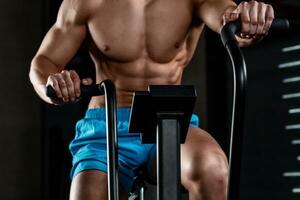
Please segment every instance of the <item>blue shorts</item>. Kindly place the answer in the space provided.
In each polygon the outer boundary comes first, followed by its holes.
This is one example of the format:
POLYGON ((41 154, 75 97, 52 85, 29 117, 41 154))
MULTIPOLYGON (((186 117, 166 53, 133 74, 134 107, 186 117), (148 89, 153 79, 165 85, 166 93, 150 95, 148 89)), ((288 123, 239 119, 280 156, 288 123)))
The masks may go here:
MULTIPOLYGON (((88 109, 85 116, 85 117, 77 122, 76 127, 76 134, 74 140, 70 143, 69 148, 73 157, 71 173, 71 178, 75 177, 81 171, 95 169, 103 172, 107 172, 107 166, 106 162, 107 158, 106 153, 106 133, 105 112, 104 108, 88 109)), ((150 161, 156 156, 156 148, 155 144, 141 144, 140 135, 136 134, 128 133, 129 124, 130 108, 118 108, 117 115, 118 124, 117 122, 118 140, 119 176, 119 181, 121 186, 126 192, 130 192, 133 183, 133 179, 135 176, 134 169, 144 164, 150 167, 150 161)), ((199 121, 197 115, 192 115, 191 121, 191 125, 199 127, 199 121)))

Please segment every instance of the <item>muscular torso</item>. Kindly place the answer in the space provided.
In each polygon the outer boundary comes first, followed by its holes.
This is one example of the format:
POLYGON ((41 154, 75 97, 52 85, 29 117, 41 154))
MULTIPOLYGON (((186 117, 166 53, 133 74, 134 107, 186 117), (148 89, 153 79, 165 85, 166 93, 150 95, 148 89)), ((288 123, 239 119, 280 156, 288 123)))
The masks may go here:
MULTIPOLYGON (((193 0, 124 0, 120 1, 114 0, 104 0, 100 2, 94 1, 87 1, 93 3, 89 19, 87 23, 88 33, 87 38, 89 50, 96 67, 96 81, 97 83, 105 79, 111 79, 115 84, 117 91, 118 106, 127 106, 131 105, 132 93, 137 90, 146 90, 149 84, 168 84, 175 85, 181 83, 182 74, 185 67, 191 58, 195 49, 200 34, 203 28, 203 26, 199 19, 195 18, 193 12, 194 7, 193 0)), ((103 97, 92 97, 89 108, 104 106, 104 101, 103 97)))

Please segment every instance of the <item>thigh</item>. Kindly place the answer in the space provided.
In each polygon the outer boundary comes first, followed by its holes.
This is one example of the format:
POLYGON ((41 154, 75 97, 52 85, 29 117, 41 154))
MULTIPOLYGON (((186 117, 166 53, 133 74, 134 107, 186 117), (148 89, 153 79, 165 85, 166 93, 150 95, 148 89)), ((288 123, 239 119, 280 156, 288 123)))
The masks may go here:
POLYGON ((191 155, 192 156, 202 156, 205 154, 213 153, 221 155, 225 157, 225 155, 223 151, 217 141, 208 133, 204 130, 193 126, 190 126, 186 139, 185 143, 181 145, 181 152, 182 160, 185 161, 192 159, 191 155))
MULTIPOLYGON (((104 173, 98 170, 86 170, 77 174, 74 178, 71 185, 70 194, 70 200, 104 200, 108 199, 107 189, 107 177, 106 173, 104 173)), ((126 200, 127 196, 126 194, 121 187, 119 187, 120 193, 120 199, 122 200, 126 200)))
MULTIPOLYGON (((190 126, 186 139, 185 143, 181 145, 181 178, 183 182, 193 173, 198 166, 202 167, 206 164, 210 164, 212 160, 217 160, 217 163, 220 162, 224 163, 224 165, 227 165, 227 159, 225 154, 217 142, 210 134, 203 130, 199 128, 193 127, 195 126, 190 126)), ((150 174, 151 179, 156 180, 156 157, 154 156, 150 163, 150 174)))
POLYGON ((183 184, 187 180, 197 178, 199 178, 194 175, 202 177, 204 175, 200 173, 210 172, 213 168, 218 170, 222 170, 227 174, 227 168, 228 162, 225 154, 217 142, 210 134, 203 130, 199 128, 194 127, 190 127, 185 143, 181 145, 181 175, 183 184))

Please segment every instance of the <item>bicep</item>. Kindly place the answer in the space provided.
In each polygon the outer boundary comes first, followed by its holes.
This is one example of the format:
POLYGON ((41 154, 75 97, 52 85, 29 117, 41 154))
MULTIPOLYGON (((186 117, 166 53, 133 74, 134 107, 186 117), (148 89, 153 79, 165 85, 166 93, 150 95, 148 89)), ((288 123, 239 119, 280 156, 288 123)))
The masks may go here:
POLYGON ((48 32, 45 37, 43 41, 37 54, 37 55, 41 55, 46 57, 52 61, 55 64, 60 67, 64 67, 76 53, 85 37, 85 27, 77 27, 79 26, 73 27, 63 28, 59 28, 54 25, 48 32))
POLYGON ((40 47, 37 53, 39 55, 46 57, 57 66, 63 69, 70 60, 74 56, 81 45, 86 35, 86 25, 84 20, 78 19, 77 12, 70 7, 70 5, 63 3, 58 14, 57 20, 55 24, 53 25, 44 38, 40 47))

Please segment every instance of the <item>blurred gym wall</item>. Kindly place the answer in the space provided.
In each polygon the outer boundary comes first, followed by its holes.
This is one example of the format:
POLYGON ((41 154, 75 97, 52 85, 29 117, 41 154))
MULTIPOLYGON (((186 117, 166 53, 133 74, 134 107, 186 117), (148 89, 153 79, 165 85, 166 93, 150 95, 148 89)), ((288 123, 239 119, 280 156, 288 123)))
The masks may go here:
POLYGON ((0 150, 1 154, 0 169, 0 199, 7 200, 27 200, 41 199, 41 175, 42 164, 41 159, 42 155, 41 146, 41 109, 40 102, 33 92, 28 76, 31 59, 37 49, 42 36, 42 27, 44 16, 44 9, 43 1, 37 0, 11 0, 9 1, 0 1, 0 51, 1 69, 0 78, 1 82, 0 87, 0 150))

